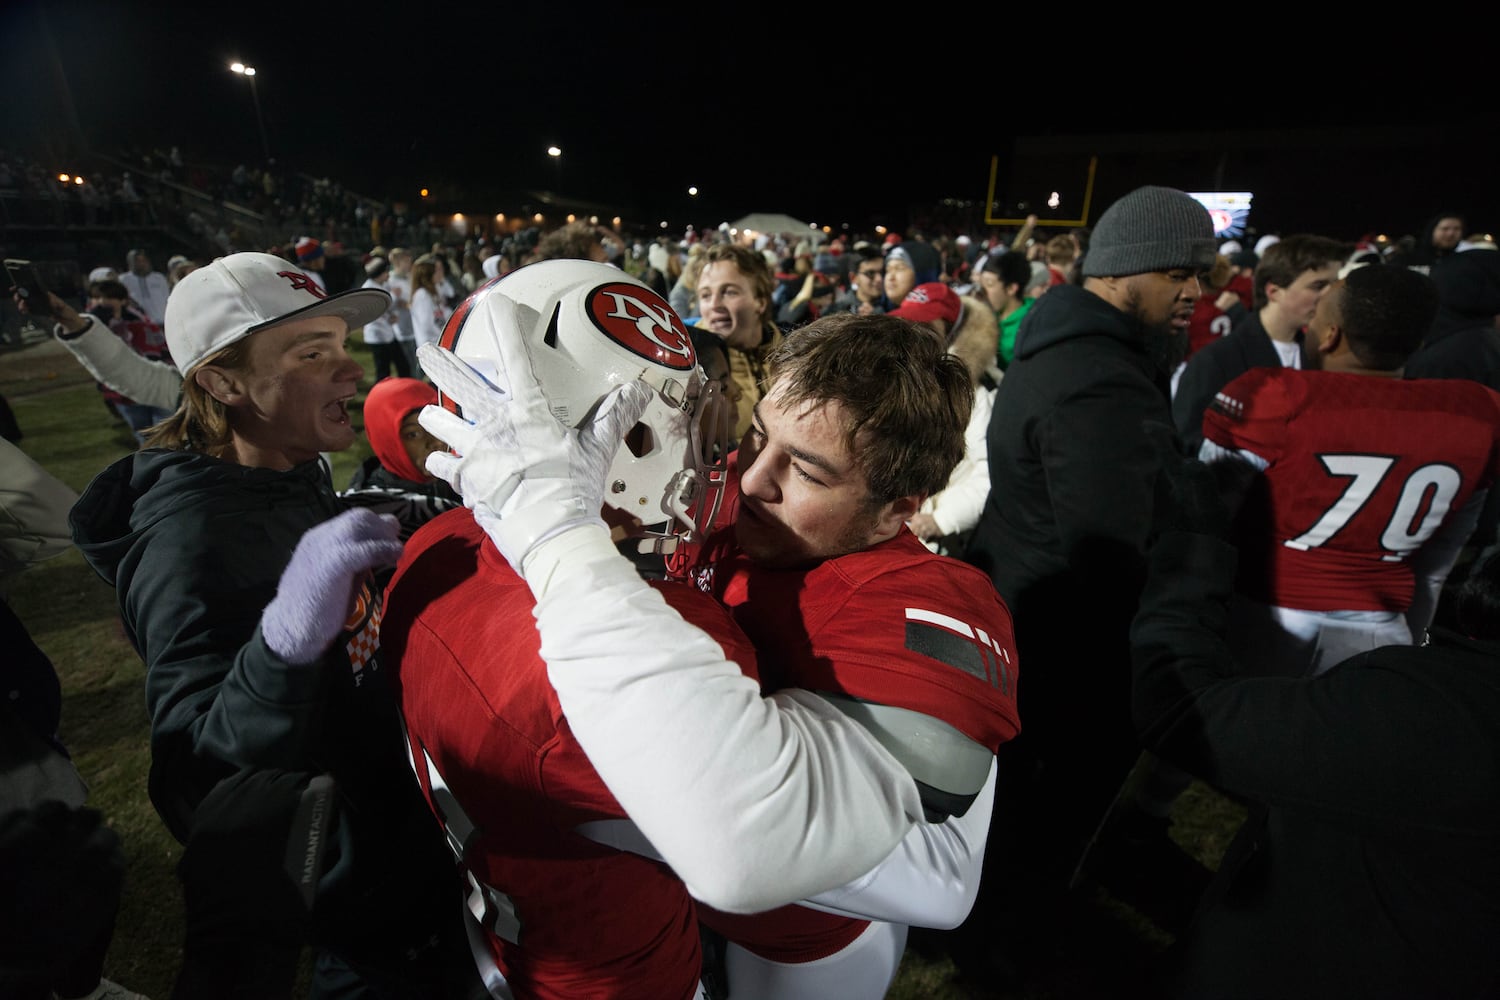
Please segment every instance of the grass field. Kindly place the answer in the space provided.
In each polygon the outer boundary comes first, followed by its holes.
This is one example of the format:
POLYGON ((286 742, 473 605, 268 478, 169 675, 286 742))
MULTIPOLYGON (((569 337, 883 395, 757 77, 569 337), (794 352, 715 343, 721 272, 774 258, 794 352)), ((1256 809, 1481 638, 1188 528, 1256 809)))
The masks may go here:
MULTIPOLYGON (((143 693, 144 667, 120 630, 112 588, 100 580, 73 550, 4 582, 6 599, 59 671, 64 695, 61 734, 91 790, 91 800, 123 839, 127 861, 126 890, 105 975, 157 1000, 168 998, 180 958, 181 898, 173 871, 180 849, 158 820, 147 798, 148 724, 143 693)), ((78 492, 103 468, 135 447, 130 433, 107 414, 91 379, 57 343, 36 339, 23 348, 0 351, 0 392, 9 400, 25 436, 19 445, 46 469, 78 492)), ((1022 988, 1003 991, 991 984, 959 982, 939 943, 938 949, 909 950, 889 997, 893 1000, 1083 1000, 1099 994, 1067 966, 1054 969, 1022 988)), ((1172 835, 1207 864, 1215 866, 1242 815, 1237 805, 1196 783, 1179 801, 1172 835)), ((1128 908, 1097 892, 1094 898, 1100 947, 1123 947, 1148 956, 1171 940, 1128 908)), ((334 459, 335 482, 342 485, 369 451, 364 441, 334 459)))

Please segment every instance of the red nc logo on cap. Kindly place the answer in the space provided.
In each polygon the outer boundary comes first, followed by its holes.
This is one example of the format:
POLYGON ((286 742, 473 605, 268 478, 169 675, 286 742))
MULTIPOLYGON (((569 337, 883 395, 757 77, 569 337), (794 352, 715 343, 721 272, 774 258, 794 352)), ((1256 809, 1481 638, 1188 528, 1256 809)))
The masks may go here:
POLYGON ((596 327, 613 341, 631 352, 656 363, 682 371, 690 370, 696 363, 691 341, 681 320, 666 302, 649 290, 623 282, 613 282, 598 287, 591 292, 585 308, 596 327))
POLYGON ((277 275, 287 279, 295 290, 306 290, 321 299, 327 297, 327 293, 317 285, 315 281, 302 272, 294 271, 278 271, 277 275))

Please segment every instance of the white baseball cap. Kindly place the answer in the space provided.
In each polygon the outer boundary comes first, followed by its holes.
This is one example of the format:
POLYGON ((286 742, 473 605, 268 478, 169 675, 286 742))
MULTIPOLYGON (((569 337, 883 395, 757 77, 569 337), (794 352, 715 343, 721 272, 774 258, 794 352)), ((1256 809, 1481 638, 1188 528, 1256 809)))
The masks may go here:
POLYGON ((256 252, 240 252, 216 259, 212 263, 194 270, 175 285, 168 298, 164 320, 166 340, 174 363, 185 374, 208 357, 257 331, 289 321, 328 315, 342 316, 352 330, 382 316, 390 308, 391 296, 383 290, 371 288, 354 289, 330 296, 303 270, 276 255, 256 252))

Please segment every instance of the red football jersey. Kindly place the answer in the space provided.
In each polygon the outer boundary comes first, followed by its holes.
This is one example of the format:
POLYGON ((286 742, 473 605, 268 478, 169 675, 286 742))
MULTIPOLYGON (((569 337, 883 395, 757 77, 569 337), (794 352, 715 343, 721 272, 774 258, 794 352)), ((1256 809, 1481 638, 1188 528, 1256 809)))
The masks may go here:
MULTIPOLYGON (((768 569, 756 566, 734 544, 732 526, 718 530, 695 556, 692 578, 725 605, 756 647, 764 691, 794 687, 817 692, 836 693, 916 711, 943 720, 993 751, 1020 731, 1015 699, 1018 663, 1010 614, 987 575, 971 565, 931 553, 907 528, 886 542, 806 568, 768 569)), ((805 961, 841 949, 864 929, 866 922, 809 910, 780 910, 750 918, 726 917, 702 907, 703 921, 761 956, 781 961, 805 961)), ((731 521, 738 491, 732 484, 720 521, 731 521)), ((730 468, 729 483, 738 483, 737 468, 730 468)))
POLYGON ((1214 303, 1218 293, 1206 291, 1196 301, 1189 321, 1188 332, 1189 342, 1186 357, 1190 357, 1209 343, 1228 334, 1233 326, 1230 316, 1214 303))
POLYGON ((1405 380, 1365 375, 1259 367, 1238 377, 1221 390, 1203 418, 1204 440, 1256 457, 1264 466, 1263 479, 1250 493, 1238 519, 1241 556, 1240 590, 1266 604, 1311 611, 1360 610, 1405 612, 1412 602, 1414 579, 1408 559, 1479 489, 1490 487, 1500 465, 1500 395, 1478 383, 1459 380, 1405 380))
POLYGON ((1224 290, 1233 291, 1247 310, 1253 309, 1253 299, 1251 279, 1244 274, 1237 274, 1222 288, 1217 290, 1204 286, 1191 315, 1188 328, 1189 343, 1185 358, 1189 358, 1209 343, 1229 334, 1233 325, 1231 316, 1215 304, 1224 290))
MULTIPOLYGON (((381 643, 391 667, 422 789, 452 843, 463 845, 463 867, 483 888, 490 907, 483 920, 498 931, 487 936, 494 958, 519 997, 689 998, 697 988, 701 959, 696 908, 681 883, 665 865, 596 843, 573 831, 583 822, 625 818, 572 735, 548 678, 532 613, 535 601, 529 588, 506 564, 467 509, 457 508, 434 519, 411 536, 387 591, 381 643)), ((754 674, 755 653, 726 612, 707 596, 681 583, 657 586, 683 617, 708 632, 747 673, 754 674)))

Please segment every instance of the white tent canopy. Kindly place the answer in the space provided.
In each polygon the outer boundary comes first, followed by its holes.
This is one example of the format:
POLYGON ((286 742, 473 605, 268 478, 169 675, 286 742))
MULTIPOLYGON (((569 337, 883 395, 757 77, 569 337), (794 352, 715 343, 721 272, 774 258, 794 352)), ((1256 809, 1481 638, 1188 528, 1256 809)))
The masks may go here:
POLYGON ((783 213, 751 213, 729 224, 736 230, 772 235, 788 234, 800 237, 812 235, 810 224, 783 213))

